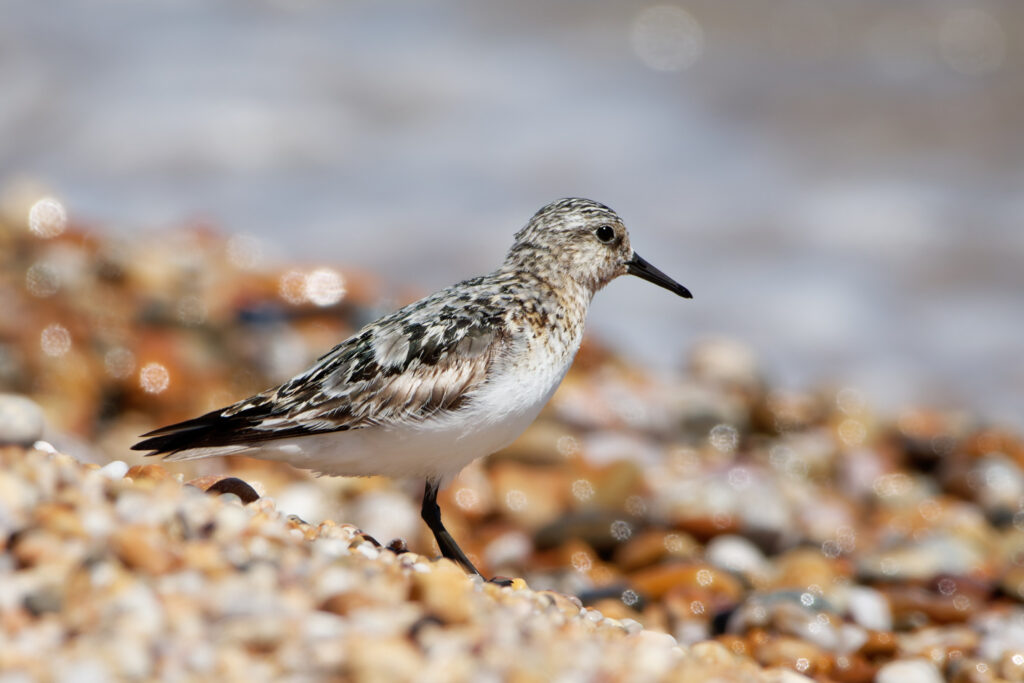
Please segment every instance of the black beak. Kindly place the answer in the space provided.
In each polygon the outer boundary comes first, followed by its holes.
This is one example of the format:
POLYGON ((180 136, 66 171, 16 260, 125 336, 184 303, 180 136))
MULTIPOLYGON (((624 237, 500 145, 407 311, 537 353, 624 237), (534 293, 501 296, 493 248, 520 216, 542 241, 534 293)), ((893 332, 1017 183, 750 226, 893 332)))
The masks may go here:
POLYGON ((628 273, 639 277, 675 293, 680 296, 688 299, 692 298, 692 294, 688 289, 677 282, 649 263, 634 252, 632 259, 626 263, 628 273))

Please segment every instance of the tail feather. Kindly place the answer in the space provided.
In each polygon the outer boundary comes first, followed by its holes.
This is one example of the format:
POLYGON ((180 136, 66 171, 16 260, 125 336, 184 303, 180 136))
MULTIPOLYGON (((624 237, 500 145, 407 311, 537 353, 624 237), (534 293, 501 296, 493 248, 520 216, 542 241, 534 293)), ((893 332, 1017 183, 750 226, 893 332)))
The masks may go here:
MULTIPOLYGON (((232 446, 192 448, 178 451, 163 455, 163 459, 169 461, 184 461, 216 456, 239 455, 243 455, 251 452, 251 448, 245 445, 236 445, 232 446)), ((150 455, 155 455, 158 453, 151 453, 150 455)))
POLYGON ((324 425, 319 423, 301 424, 292 424, 271 429, 261 428, 267 420, 266 411, 258 412, 254 410, 225 416, 223 408, 189 420, 159 428, 142 435, 143 439, 132 446, 132 450, 152 451, 146 455, 165 455, 172 461, 243 452, 268 441, 334 431, 344 431, 348 429, 347 425, 324 425), (181 452, 188 452, 178 457, 173 457, 181 452))
POLYGON ((217 410, 192 419, 162 427, 142 435, 143 440, 131 446, 132 450, 151 451, 148 455, 172 455, 181 451, 235 445, 239 443, 239 437, 242 431, 252 427, 253 420, 246 418, 239 419, 222 417, 222 410, 217 410))

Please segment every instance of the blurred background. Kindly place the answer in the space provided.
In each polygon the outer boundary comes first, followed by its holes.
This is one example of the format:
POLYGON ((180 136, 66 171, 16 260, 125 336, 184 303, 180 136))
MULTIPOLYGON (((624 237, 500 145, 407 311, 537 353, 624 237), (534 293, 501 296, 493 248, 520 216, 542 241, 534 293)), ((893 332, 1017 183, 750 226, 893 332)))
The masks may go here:
POLYGON ((170 229, 200 224, 245 237, 245 251, 262 259, 357 267, 377 274, 384 292, 397 301, 495 268, 517 230, 539 206, 560 196, 581 195, 607 203, 624 217, 638 252, 694 291, 689 303, 637 280, 615 282, 595 300, 590 332, 649 366, 675 371, 693 342, 711 336, 732 336, 753 348, 775 385, 798 387, 827 380, 860 389, 872 404, 888 410, 912 401, 965 408, 993 419, 1024 423, 1024 229, 1024 138, 1020 130, 1024 96, 1024 5, 1016 0, 861 0, 692 0, 670 4, 577 1, 560 3, 237 1, 85 2, 6 0, 0 30, 0 179, 4 210, 25 224, 25 207, 36 206, 35 227, 64 212, 88 235, 149 242, 156 250, 170 229))

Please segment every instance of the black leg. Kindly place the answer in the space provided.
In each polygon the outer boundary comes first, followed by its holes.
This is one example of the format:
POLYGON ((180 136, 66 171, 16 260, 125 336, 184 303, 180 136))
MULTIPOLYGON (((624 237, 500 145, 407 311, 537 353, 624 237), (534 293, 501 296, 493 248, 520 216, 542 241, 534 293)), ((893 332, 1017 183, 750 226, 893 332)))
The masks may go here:
POLYGON ((434 535, 443 556, 460 564, 467 572, 479 575, 480 573, 461 550, 451 535, 445 528, 441 520, 441 512, 436 500, 439 483, 427 480, 422 503, 421 516, 434 535))

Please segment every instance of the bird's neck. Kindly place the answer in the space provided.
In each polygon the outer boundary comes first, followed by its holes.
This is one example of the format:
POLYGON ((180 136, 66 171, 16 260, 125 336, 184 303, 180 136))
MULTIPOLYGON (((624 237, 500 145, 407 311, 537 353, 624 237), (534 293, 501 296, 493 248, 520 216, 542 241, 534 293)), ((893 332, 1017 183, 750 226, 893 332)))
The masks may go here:
POLYGON ((509 253, 503 265, 499 268, 498 273, 521 276, 546 284, 559 298, 567 297, 573 299, 574 306, 581 306, 584 314, 592 299, 603 283, 592 282, 577 278, 569 268, 551 255, 546 249, 531 247, 533 248, 515 249, 509 253))
POLYGON ((563 354, 570 360, 579 346, 593 290, 556 269, 524 268, 507 263, 492 275, 514 291, 513 296, 520 302, 516 309, 519 324, 531 327, 551 352, 563 354))

